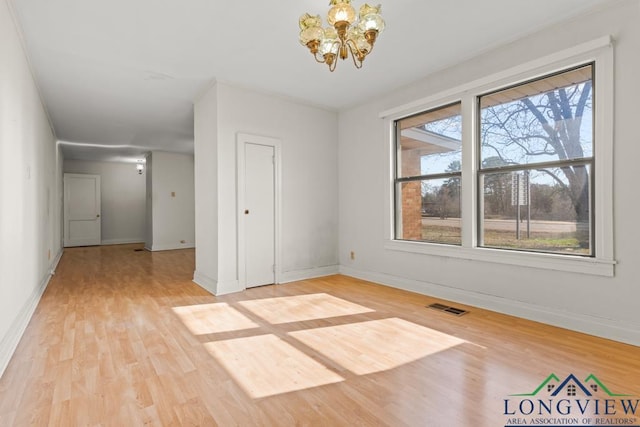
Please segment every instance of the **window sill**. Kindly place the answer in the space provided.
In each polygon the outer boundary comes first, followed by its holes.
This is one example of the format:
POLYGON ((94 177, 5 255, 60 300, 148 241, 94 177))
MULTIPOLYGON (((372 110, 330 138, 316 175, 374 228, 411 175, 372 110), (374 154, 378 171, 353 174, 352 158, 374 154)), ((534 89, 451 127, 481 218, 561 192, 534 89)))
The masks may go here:
POLYGON ((400 251, 445 257, 526 267, 609 277, 613 277, 616 260, 610 260, 586 257, 530 252, 514 251, 486 248, 469 248, 450 245, 394 240, 386 240, 384 246, 386 250, 400 251))

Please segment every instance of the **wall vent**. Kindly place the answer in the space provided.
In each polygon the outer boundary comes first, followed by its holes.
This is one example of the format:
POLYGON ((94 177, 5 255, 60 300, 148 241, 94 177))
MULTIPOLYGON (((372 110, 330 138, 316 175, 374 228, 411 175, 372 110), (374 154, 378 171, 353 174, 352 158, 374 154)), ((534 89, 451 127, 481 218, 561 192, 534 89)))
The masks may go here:
POLYGON ((438 303, 435 303, 428 305, 427 308, 435 309, 436 310, 441 311, 458 316, 461 316, 468 313, 468 311, 466 310, 438 303))

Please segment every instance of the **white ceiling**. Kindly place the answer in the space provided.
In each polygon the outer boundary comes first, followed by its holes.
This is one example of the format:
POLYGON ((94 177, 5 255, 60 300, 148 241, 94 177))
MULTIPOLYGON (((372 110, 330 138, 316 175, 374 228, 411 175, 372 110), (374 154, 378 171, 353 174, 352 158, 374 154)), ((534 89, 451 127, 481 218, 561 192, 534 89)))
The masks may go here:
MULTIPOLYGON (((121 160, 140 158, 141 154, 152 149, 180 152, 193 152, 193 101, 214 79, 257 90, 289 97, 326 108, 339 110, 387 92, 490 49, 614 0, 440 0, 380 0, 387 27, 360 71, 349 62, 340 62, 334 74, 314 61, 307 49, 298 42, 298 17, 305 12, 326 15, 328 0, 232 1, 210 0, 11 0, 21 25, 31 62, 58 139, 66 142, 63 147, 66 159, 121 160)), ((354 0, 357 9, 364 1, 354 0)))

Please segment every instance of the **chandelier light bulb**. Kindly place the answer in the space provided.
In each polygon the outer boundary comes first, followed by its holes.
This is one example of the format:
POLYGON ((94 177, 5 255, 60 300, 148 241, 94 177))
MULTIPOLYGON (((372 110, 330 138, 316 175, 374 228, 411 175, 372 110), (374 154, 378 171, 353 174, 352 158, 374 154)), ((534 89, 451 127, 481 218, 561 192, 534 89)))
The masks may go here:
POLYGON ((350 4, 350 0, 332 0, 330 4, 334 5, 329 11, 327 17, 327 21, 329 25, 334 26, 338 22, 347 22, 351 25, 356 19, 356 13, 354 8, 350 4))

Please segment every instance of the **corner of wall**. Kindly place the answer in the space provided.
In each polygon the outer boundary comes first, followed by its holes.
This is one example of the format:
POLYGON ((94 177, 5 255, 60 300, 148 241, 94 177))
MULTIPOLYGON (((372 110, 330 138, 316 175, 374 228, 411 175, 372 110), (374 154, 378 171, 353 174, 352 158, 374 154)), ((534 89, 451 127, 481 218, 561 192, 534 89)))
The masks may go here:
POLYGON ((218 294, 217 293, 217 281, 207 276, 207 275, 196 270, 192 281, 207 291, 214 295, 218 294))

